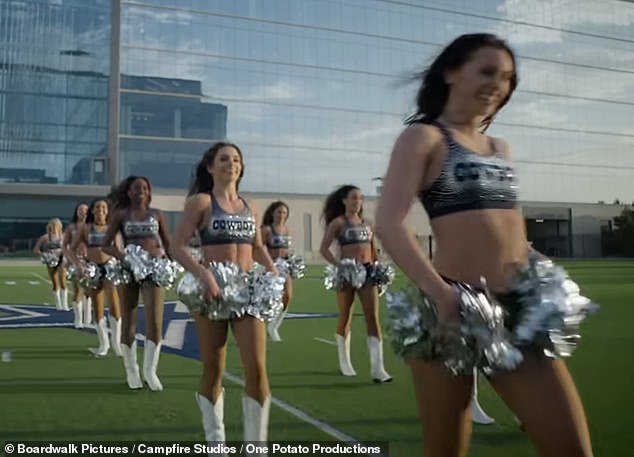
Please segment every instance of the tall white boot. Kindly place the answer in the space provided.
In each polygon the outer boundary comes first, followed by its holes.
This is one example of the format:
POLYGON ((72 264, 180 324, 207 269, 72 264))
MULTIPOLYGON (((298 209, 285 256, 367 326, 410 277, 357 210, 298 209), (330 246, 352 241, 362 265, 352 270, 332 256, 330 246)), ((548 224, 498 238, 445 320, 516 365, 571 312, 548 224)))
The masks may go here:
POLYGON ((84 324, 85 326, 89 326, 91 325, 93 321, 92 310, 92 302, 90 297, 84 297, 82 301, 83 303, 83 314, 84 324))
POLYGON ((111 315, 109 315, 110 331, 111 345, 116 356, 120 357, 122 356, 121 343, 121 318, 116 319, 111 315))
POLYGON ((151 391, 162 391, 163 387, 156 373, 160 355, 161 343, 156 344, 152 341, 146 339, 145 343, 143 371, 143 377, 151 391))
MULTIPOLYGON (((224 389, 223 389, 214 404, 205 397, 196 392, 195 397, 202 415, 203 428, 208 446, 215 446, 225 443, 224 408, 224 389)), ((207 454, 211 457, 227 457, 227 453, 217 452, 219 453, 211 452, 207 454)))
POLYGON ((70 309, 68 305, 68 292, 66 288, 62 288, 64 289, 61 289, 61 304, 62 310, 66 311, 70 311, 70 309))
POLYGON ((285 316, 287 312, 283 311, 281 314, 268 324, 268 332, 270 337, 272 341, 277 342, 281 342, 282 340, 279 334, 279 329, 285 316))
MULTIPOLYGON (((243 408, 244 442, 250 442, 259 445, 265 445, 268 439, 268 428, 270 408, 271 398, 269 395, 262 405, 256 400, 247 396, 243 396, 242 400, 243 408)), ((268 453, 249 453, 248 457, 266 457, 268 453)))
POLYGON ((62 309, 61 296, 61 290, 59 289, 53 291, 54 301, 56 309, 56 310, 60 310, 62 309))
POLYGON ((392 376, 386 372, 384 367, 382 341, 377 336, 368 336, 367 341, 371 364, 371 375, 374 382, 380 383, 384 383, 392 381, 392 376))
POLYGON ((124 365, 126 373, 126 380, 130 389, 140 389, 144 387, 139 372, 139 368, 137 362, 137 344, 135 340, 131 346, 124 344, 121 345, 124 365))
POLYGON ((495 423, 495 420, 487 415, 483 410, 479 404, 478 399, 478 392, 477 388, 478 382, 478 373, 477 369, 474 369, 474 379, 473 386, 471 403, 472 421, 478 424, 487 425, 495 423))
POLYGON ((110 345, 108 335, 108 331, 105 316, 97 323, 96 327, 96 331, 98 338, 99 344, 99 348, 89 348, 89 351, 98 357, 102 357, 107 355, 110 345))
POLYGON ((350 342, 351 334, 350 331, 346 337, 336 334, 335 335, 338 348, 338 355, 339 365, 341 373, 345 376, 356 376, 356 373, 352 365, 350 355, 350 342))
POLYGON ((74 313, 74 327, 78 329, 79 329, 84 327, 83 320, 83 305, 80 301, 79 303, 74 302, 72 305, 74 313))

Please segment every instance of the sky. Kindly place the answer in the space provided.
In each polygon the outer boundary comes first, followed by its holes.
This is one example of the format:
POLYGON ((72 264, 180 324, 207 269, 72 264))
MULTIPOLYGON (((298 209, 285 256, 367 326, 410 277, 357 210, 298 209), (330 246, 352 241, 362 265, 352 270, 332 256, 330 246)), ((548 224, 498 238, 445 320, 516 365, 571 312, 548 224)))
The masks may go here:
MULTIPOLYGON (((417 85, 406 79, 424 67, 443 45, 463 32, 490 31, 508 40, 518 56, 519 88, 508 106, 501 112, 490 133, 510 141, 520 177, 523 200, 584 202, 634 200, 634 93, 630 87, 634 76, 634 4, 611 0, 447 0, 428 1, 346 0, 285 0, 203 1, 152 0, 123 2, 121 71, 126 74, 201 81, 205 102, 226 104, 228 111, 228 138, 244 146, 249 165, 243 184, 248 191, 322 193, 343 182, 354 182, 372 195, 376 185, 372 178, 384 174, 393 142, 401 130, 403 118, 412 111, 417 85)), ((91 50, 94 67, 105 67, 104 39, 109 33, 108 23, 94 23, 86 30, 70 23, 40 32, 43 43, 53 39, 91 50)), ((9 0, 0 0, 0 5, 22 3, 9 0)))

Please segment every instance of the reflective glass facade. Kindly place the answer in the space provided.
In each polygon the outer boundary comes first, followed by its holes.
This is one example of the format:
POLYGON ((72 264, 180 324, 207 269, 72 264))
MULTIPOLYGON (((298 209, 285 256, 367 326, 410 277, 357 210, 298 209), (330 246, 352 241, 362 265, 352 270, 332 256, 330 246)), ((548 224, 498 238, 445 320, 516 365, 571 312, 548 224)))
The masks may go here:
POLYGON ((110 0, 0 0, 0 182, 18 182, 74 184, 105 184, 105 174, 91 167, 93 158, 106 158, 108 107, 108 82, 110 51, 110 0))
POLYGON ((223 138, 241 145, 247 165, 242 190, 254 192, 324 194, 340 183, 355 183, 371 195, 377 187, 372 179, 384 173, 391 148, 405 116, 412 112, 417 83, 409 77, 423 68, 444 45, 463 32, 490 31, 507 39, 518 54, 520 86, 489 132, 510 141, 519 170, 523 200, 572 202, 631 201, 634 188, 634 92, 629 89, 634 78, 634 3, 621 1, 471 0, 167 0, 0 0, 0 42, 3 46, 0 71, 1 155, 0 180, 35 180, 64 183, 96 182, 92 159, 119 149, 114 161, 117 180, 131 173, 148 175, 156 186, 182 192, 189 182, 192 167, 209 144, 223 138), (121 10, 114 37, 120 84, 108 99, 111 5, 121 10), (108 105, 118 113, 118 125, 109 127, 117 144, 107 147, 108 105))
MULTIPOLYGON (((372 195, 375 185, 370 181, 384 172, 391 147, 406 114, 412 111, 416 85, 406 78, 422 68, 443 46, 459 34, 477 31, 492 31, 508 39, 518 54, 520 85, 510 104, 500 115, 490 133, 508 139, 519 167, 523 200, 586 202, 628 200, 634 193, 634 92, 630 90, 634 75, 634 4, 618 1, 594 1, 552 2, 541 0, 441 0, 433 1, 329 0, 154 0, 122 2, 121 73, 197 82, 201 92, 186 95, 202 103, 226 106, 226 136, 243 147, 247 167, 243 188, 252 191, 311 193, 324 194, 337 184, 353 182, 372 195)), ((154 163, 200 155, 215 133, 200 137, 182 130, 178 142, 162 139, 140 140, 149 149, 142 154, 154 163)), ((145 95, 148 104, 182 96, 179 89, 159 84, 139 90, 122 87, 123 100, 132 92, 145 95)), ((123 155, 140 143, 122 145, 123 155)), ((207 128, 219 128, 215 117, 207 128)), ((125 158, 131 164, 137 159, 125 158)))

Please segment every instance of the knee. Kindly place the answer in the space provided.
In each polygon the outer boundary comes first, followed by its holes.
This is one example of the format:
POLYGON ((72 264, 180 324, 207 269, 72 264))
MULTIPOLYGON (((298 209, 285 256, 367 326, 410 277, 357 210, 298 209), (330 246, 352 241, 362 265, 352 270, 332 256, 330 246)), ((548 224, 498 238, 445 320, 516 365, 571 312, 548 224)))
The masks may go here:
POLYGON ((268 385, 268 377, 264 361, 257 360, 248 366, 244 367, 245 376, 245 380, 247 384, 254 387, 258 387, 262 388, 268 385))

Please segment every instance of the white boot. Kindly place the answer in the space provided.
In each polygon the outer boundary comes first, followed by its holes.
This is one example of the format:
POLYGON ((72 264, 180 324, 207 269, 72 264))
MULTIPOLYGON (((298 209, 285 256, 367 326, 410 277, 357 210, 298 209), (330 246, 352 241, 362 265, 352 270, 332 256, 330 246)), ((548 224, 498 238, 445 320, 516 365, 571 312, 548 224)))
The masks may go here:
POLYGON ((80 301, 80 303, 73 303, 72 305, 74 313, 74 327, 79 329, 84 327, 83 320, 83 305, 80 301))
POLYGON ((282 340, 278 332, 284 318, 286 314, 286 311, 281 312, 275 319, 268 324, 268 332, 270 337, 272 341, 277 342, 281 342, 282 340))
POLYGON ((383 359, 383 353, 382 342, 377 336, 368 336, 367 341, 371 364, 371 375, 374 382, 380 383, 384 383, 392 381, 392 376, 385 371, 383 359))
POLYGON ((61 288, 61 304, 62 310, 66 311, 70 311, 70 309, 68 305, 68 293, 67 289, 63 288, 62 290, 61 288))
MULTIPOLYGON (((224 388, 216 400, 215 404, 203 396, 196 392, 195 397, 201 412, 204 432, 206 441, 208 446, 215 446, 225 443, 224 408, 224 388)), ((227 457, 226 453, 219 452, 217 453, 211 452, 207 454, 211 457, 227 457)))
MULTIPOLYGON (((257 400, 247 396, 243 396, 242 400, 243 408, 244 442, 250 442, 260 446, 264 446, 268 439, 268 427, 271 398, 269 395, 262 406, 257 400)), ((250 457, 266 457, 268 453, 252 453, 247 455, 250 457)))
POLYGON ((161 343, 156 344, 152 341, 146 339, 145 344, 143 371, 143 377, 151 391, 162 391, 163 387, 156 373, 160 355, 161 343))
POLYGON ((139 373, 139 368, 137 362, 137 344, 135 340, 131 346, 123 344, 121 346, 126 376, 127 383, 130 389, 140 389, 144 387, 139 373))
POLYGON ((351 332, 345 337, 335 333, 335 335, 338 348, 338 353, 339 365, 341 373, 345 376, 356 376, 356 373, 352 365, 350 357, 350 342, 351 332))
POLYGON ((90 297, 84 297, 82 301, 83 303, 83 314, 84 324, 85 326, 89 326, 91 325, 93 321, 92 310, 92 302, 90 297))
POLYGON ((89 348, 89 351, 98 357, 102 357, 107 355, 110 345, 108 337, 108 331, 105 316, 97 323, 96 328, 96 332, 98 337, 99 343, 99 347, 95 349, 96 348, 89 348))
POLYGON ((474 378, 472 394, 471 405, 472 421, 478 424, 487 425, 495 423, 495 420, 487 415, 483 410, 479 404, 478 399, 478 392, 477 388, 478 380, 478 374, 477 369, 474 369, 474 378))
POLYGON ((54 299, 56 310, 60 310, 62 309, 61 296, 61 290, 59 289, 53 291, 54 299))
POLYGON ((121 343, 121 318, 116 319, 111 315, 109 315, 111 345, 116 356, 120 357, 122 356, 121 343))

